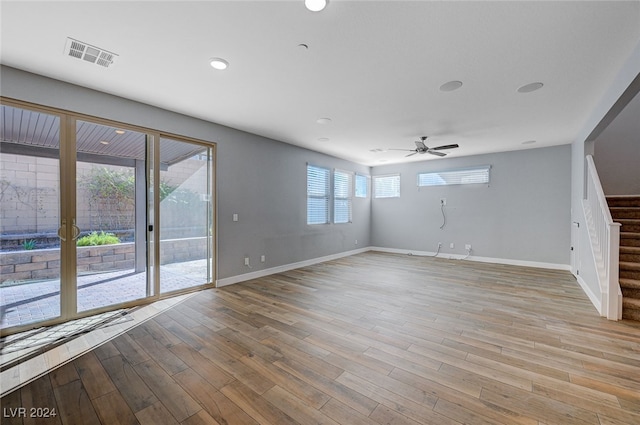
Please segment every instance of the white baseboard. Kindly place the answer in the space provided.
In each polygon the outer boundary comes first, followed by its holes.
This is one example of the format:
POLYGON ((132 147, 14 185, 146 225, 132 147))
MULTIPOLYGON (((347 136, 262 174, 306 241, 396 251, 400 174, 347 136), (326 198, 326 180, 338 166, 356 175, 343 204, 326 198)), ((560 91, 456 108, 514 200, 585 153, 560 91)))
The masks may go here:
POLYGON ((233 276, 226 278, 220 279, 216 281, 216 287, 221 287, 241 282, 266 276, 291 270, 328 261, 337 259, 365 252, 369 251, 371 248, 366 247, 355 250, 348 251, 298 262, 261 270, 244 274, 233 276))
MULTIPOLYGON (((509 259, 486 257, 459 255, 460 254, 439 253, 436 257, 446 259, 464 259, 469 261, 473 261, 500 264, 520 266, 559 270, 570 271, 570 265, 566 264, 562 264, 539 262, 509 259)), ((369 250, 383 252, 422 256, 427 256, 434 257, 436 252, 420 251, 403 249, 376 247, 370 247, 369 250)))
POLYGON ((604 316, 602 309, 602 299, 597 296, 591 289, 580 275, 574 276, 576 277, 577 281, 596 309, 600 315, 600 316, 604 316))
MULTIPOLYGON (((352 250, 330 255, 288 264, 220 279, 216 281, 216 287, 221 287, 274 274, 345 257, 369 251, 373 251, 420 256, 435 256, 436 252, 420 251, 403 249, 376 247, 367 247, 354 250, 352 250)), ((521 266, 570 271, 570 265, 516 260, 485 257, 470 256, 467 258, 463 255, 438 253, 438 258, 451 259, 463 259, 471 261, 521 266)), ((593 303, 592 296, 588 294, 593 303)), ((583 288, 588 288, 581 284, 583 288)))

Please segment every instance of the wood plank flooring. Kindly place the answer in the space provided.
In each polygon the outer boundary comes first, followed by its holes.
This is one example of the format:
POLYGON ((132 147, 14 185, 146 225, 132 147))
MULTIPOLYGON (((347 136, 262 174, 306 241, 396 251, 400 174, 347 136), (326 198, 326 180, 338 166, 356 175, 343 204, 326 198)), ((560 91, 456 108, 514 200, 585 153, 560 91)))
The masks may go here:
POLYGON ((606 425, 640 424, 640 321, 611 322, 600 318, 569 272, 370 252, 221 288, 204 291, 81 357, 2 398, 2 424, 274 424, 346 424, 350 425, 459 424, 583 424, 606 425), (30 408, 55 408, 57 416, 49 418, 32 417, 30 408), (18 407, 26 408, 26 417, 15 414, 18 407))

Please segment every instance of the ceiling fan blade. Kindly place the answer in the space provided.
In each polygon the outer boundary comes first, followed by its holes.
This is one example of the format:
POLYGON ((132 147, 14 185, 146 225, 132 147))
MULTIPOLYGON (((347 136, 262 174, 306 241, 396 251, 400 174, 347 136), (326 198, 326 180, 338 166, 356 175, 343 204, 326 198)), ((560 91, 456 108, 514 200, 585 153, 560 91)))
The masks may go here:
POLYGON ((427 152, 433 155, 439 156, 442 157, 447 155, 446 153, 430 150, 427 151, 427 152))
POLYGON ((429 150, 441 150, 448 149, 457 148, 460 146, 457 144, 451 144, 449 145, 444 145, 432 148, 429 150))
POLYGON ((414 155, 418 153, 419 152, 415 151, 411 153, 405 156, 405 157, 409 157, 414 155))

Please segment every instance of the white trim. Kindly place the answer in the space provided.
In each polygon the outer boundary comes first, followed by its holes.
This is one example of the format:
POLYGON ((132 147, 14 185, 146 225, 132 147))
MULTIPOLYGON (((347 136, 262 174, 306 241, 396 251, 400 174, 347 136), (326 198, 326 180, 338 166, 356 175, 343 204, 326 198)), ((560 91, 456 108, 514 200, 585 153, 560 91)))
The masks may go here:
MULTIPOLYGON (((435 252, 420 251, 403 249, 376 247, 370 247, 372 246, 358 249, 288 264, 225 278, 216 281, 216 287, 218 288, 287 271, 303 267, 371 251, 422 256, 435 256, 435 252)), ((463 259, 472 261, 520 266, 533 267, 547 269, 570 271, 570 265, 507 259, 473 256, 467 257, 464 255, 439 253, 437 258, 450 259, 463 259)), ((590 298, 593 302, 592 296, 588 294, 590 298)))
MULTIPOLYGON (((437 257, 445 259, 464 259, 470 261, 492 263, 510 265, 532 267, 547 269, 570 271, 570 265, 566 264, 562 264, 539 262, 519 260, 487 257, 469 256, 457 254, 439 253, 437 257)), ((435 256, 436 252, 420 251, 403 249, 376 247, 370 247, 369 250, 383 252, 422 256, 435 256)))
POLYGON ((371 248, 362 248, 353 250, 316 258, 288 264, 271 268, 243 274, 217 280, 216 283, 216 287, 218 288, 245 281, 262 277, 295 269, 341 258, 369 251, 371 248))
POLYGON ((582 289, 588 297, 600 315, 604 317, 602 306, 602 299, 592 292, 592 291, 582 277, 579 275, 576 276, 574 275, 582 289))

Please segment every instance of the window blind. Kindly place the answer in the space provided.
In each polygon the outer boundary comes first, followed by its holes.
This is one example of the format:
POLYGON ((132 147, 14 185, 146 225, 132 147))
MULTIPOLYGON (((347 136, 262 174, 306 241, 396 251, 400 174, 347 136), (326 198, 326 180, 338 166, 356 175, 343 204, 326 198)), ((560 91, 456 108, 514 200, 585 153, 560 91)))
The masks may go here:
POLYGON ((352 219, 352 173, 338 170, 334 170, 334 223, 349 223, 352 219))
POLYGON ((437 172, 421 173, 418 174, 418 187, 429 186, 449 185, 472 184, 488 184, 490 180, 490 165, 454 170, 449 170, 437 172))
POLYGON ((307 224, 325 224, 329 223, 329 196, 330 170, 325 168, 308 165, 307 168, 307 224))
POLYGON ((391 198, 400 196, 400 174, 392 174, 394 175, 376 176, 374 178, 374 198, 391 198))
POLYGON ((368 195, 368 187, 369 177, 364 175, 356 174, 355 179, 355 197, 360 198, 366 198, 368 195))

